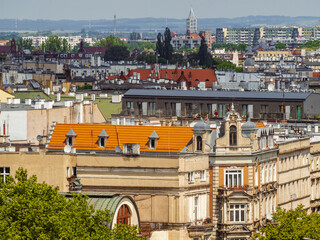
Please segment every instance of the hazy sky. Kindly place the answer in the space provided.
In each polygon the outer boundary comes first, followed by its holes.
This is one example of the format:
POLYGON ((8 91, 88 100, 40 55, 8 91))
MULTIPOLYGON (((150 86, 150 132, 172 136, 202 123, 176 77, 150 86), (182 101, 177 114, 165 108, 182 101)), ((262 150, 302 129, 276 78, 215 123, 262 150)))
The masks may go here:
POLYGON ((107 0, 1 0, 1 11, 0 18, 37 19, 72 19, 77 20, 112 19, 114 14, 119 18, 135 18, 146 17, 187 18, 190 7, 193 7, 197 18, 211 18, 220 17, 231 18, 240 16, 257 15, 272 15, 295 16, 320 16, 319 7, 320 9, 320 0, 113 0, 115 1, 107 0))

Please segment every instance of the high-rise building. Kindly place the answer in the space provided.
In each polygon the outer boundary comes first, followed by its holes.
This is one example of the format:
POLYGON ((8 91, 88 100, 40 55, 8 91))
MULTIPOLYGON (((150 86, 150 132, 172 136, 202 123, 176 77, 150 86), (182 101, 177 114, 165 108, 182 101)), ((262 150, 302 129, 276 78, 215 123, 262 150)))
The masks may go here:
POLYGON ((189 35, 195 33, 197 33, 197 20, 194 13, 193 9, 191 7, 188 19, 186 21, 186 34, 189 35))
POLYGON ((258 41, 260 38, 260 33, 259 28, 217 28, 216 31, 216 42, 219 43, 229 43, 238 44, 243 43, 247 44, 250 39, 251 44, 256 45, 258 41))

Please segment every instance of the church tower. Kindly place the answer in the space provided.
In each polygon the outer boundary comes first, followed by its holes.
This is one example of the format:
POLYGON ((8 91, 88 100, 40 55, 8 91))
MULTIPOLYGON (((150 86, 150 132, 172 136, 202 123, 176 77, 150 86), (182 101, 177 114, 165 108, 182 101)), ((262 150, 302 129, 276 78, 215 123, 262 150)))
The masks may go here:
POLYGON ((186 21, 186 34, 189 35, 195 33, 197 33, 197 20, 194 13, 193 9, 191 7, 188 19, 186 21))

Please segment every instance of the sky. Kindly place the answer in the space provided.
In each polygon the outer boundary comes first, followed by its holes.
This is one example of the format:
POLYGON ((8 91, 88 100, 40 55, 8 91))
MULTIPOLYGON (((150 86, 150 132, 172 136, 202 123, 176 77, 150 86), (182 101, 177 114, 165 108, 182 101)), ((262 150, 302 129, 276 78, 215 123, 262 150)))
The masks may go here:
POLYGON ((197 18, 230 18, 253 15, 262 15, 303 16, 311 16, 320 17, 320 0, 112 0, 17 0, 1 0, 1 10, 0 19, 43 19, 58 20, 63 19, 80 20, 113 19, 114 13, 119 18, 142 18, 146 17, 165 18, 174 18, 183 19, 187 18, 191 6, 194 10, 195 14, 197 18))

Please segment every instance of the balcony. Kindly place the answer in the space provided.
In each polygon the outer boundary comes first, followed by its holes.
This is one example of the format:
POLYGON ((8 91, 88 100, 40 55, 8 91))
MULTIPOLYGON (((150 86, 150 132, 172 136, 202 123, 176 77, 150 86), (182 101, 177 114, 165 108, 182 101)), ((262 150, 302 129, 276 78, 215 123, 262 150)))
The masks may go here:
POLYGON ((252 223, 248 223, 244 222, 245 223, 234 222, 230 222, 232 223, 218 223, 218 231, 222 233, 230 233, 234 232, 241 233, 249 233, 253 232, 252 223))
POLYGON ((253 188, 246 185, 241 185, 243 186, 226 187, 220 186, 218 189, 218 197, 222 198, 225 197, 229 197, 232 193, 237 192, 245 192, 250 195, 252 195, 254 194, 254 190, 253 188))

